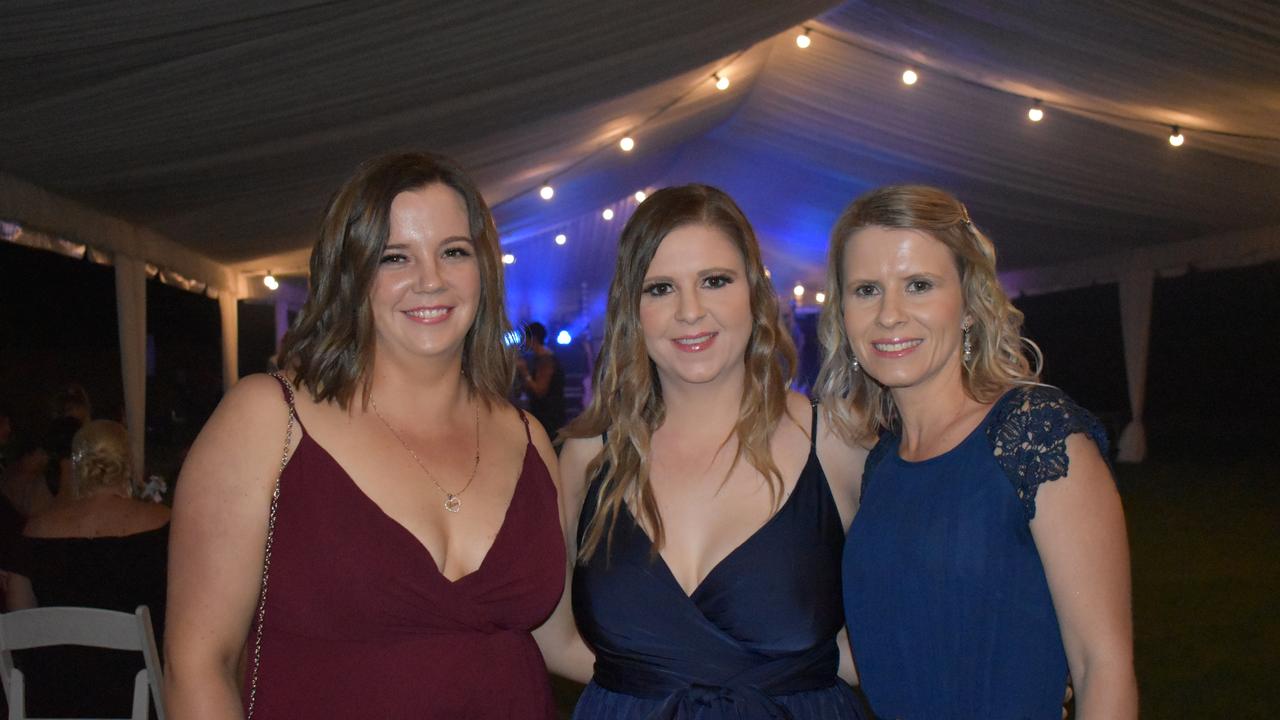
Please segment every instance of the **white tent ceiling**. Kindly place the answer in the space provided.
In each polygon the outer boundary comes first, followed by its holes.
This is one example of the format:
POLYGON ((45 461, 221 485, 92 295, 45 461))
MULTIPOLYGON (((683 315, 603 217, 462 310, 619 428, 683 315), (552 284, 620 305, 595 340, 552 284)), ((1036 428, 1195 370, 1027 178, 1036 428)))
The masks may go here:
POLYGON ((1019 292, 1119 281, 1133 420, 1121 440, 1121 458, 1141 459, 1147 330, 1153 274, 1199 265, 1245 264, 1280 258, 1280 6, 1273 1, 1093 0, 1027 3, 911 0, 775 1, 601 0, 427 2, 116 0, 0 0, 0 219, 115 253, 129 425, 142 426, 144 380, 139 367, 145 262, 201 281, 220 292, 225 382, 235 382, 235 296, 245 294, 247 273, 301 271, 324 203, 360 160, 390 150, 425 147, 455 156, 475 175, 495 211, 506 248, 518 257, 508 272, 509 302, 516 316, 581 321, 603 303, 616 237, 637 189, 694 181, 716 184, 736 197, 756 226, 776 283, 819 282, 828 230, 843 205, 871 187, 894 182, 930 182, 954 190, 1000 246, 1006 282, 1019 292), (1036 125, 1025 118, 1033 97, 1042 101, 1048 117, 1036 125), (1166 140, 1173 125, 1182 126, 1187 144, 1175 149, 1166 140), (909 88, 898 79, 910 65, 921 80, 909 88), (548 180, 557 188, 549 203, 535 193, 548 180), (806 50, 793 41, 803 26, 814 42, 806 50), (615 143, 628 134, 637 149, 623 154, 615 143), (716 72, 732 81, 723 93, 712 85, 716 72))
MULTIPOLYGON (((1280 141, 1197 133, 1201 129, 1275 138, 1280 132, 1280 7, 1272 3, 1091 2, 1017 3, 898 1, 719 2, 574 0, 552 3, 474 2, 90 2, 66 4, 5 1, 5 42, 0 48, 0 168, 9 186, 42 189, 171 240, 201 256, 243 269, 301 269, 319 211, 359 159, 393 149, 422 146, 455 155, 476 175, 497 212, 506 243, 522 254, 551 252, 550 235, 572 226, 587 233, 556 257, 556 282, 545 288, 513 265, 513 289, 533 295, 604 278, 618 225, 597 227, 596 212, 641 188, 694 180, 719 184, 740 200, 766 244, 768 260, 786 280, 818 278, 826 232, 843 204, 869 187, 897 181, 929 181, 955 190, 998 241, 1006 268, 1037 267, 1245 229, 1280 225, 1280 141), (1037 125, 1024 118, 1031 97, 1043 98, 1049 116, 1037 125), (1186 127, 1187 145, 1173 150, 1165 140, 1173 123, 1186 127), (624 156, 614 143, 636 125, 637 150, 624 156), (531 191, 553 177, 558 195, 548 204, 531 191), (731 77, 730 90, 717 93, 708 78, 719 69, 731 77), (801 25, 811 28, 812 47, 801 51, 792 40, 801 25), (922 81, 908 89, 898 78, 909 61, 922 81)), ((0 189, 0 216, 95 243, 94 223, 45 213, 34 222, 18 204, 31 194, 0 189)))

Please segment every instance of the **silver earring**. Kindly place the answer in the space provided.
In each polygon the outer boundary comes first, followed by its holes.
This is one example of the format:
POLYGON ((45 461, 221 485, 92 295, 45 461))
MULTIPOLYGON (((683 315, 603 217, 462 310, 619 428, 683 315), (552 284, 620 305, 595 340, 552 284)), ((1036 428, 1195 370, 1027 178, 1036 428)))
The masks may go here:
POLYGON ((963 362, 967 365, 971 363, 973 358, 972 345, 970 334, 970 328, 963 328, 963 362))
POLYGON ((852 356, 851 368, 852 372, 856 373, 860 371, 860 364, 856 357, 857 356, 852 356))

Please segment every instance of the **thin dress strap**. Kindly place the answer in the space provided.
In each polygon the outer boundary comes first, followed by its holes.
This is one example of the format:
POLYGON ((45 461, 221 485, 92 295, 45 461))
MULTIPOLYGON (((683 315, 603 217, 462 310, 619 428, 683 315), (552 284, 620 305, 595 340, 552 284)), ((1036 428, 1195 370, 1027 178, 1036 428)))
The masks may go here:
POLYGON ((529 422, 526 414, 522 409, 516 408, 524 425, 526 433, 526 438, 528 443, 532 444, 531 432, 529 422))
POLYGON ((811 422, 811 432, 810 436, 811 444, 811 451, 816 452, 816 443, 818 431, 818 423, 819 403, 816 401, 812 401, 811 404, 812 417, 811 422))
POLYGON ((290 415, 300 423, 297 415, 295 403, 294 390, 293 386, 281 372, 274 371, 270 373, 280 384, 284 398, 289 408, 290 415))

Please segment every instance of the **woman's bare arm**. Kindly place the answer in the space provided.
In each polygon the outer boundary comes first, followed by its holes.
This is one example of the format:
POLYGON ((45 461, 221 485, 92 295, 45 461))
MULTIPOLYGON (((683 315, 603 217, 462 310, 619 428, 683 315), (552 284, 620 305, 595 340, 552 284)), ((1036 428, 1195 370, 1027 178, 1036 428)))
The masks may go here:
POLYGON ((566 580, 562 597, 550 619, 534 633, 551 672, 581 683, 588 683, 593 675, 594 655, 582 639, 574 621, 571 600, 572 577, 577 552, 576 533, 579 517, 587 486, 586 466, 601 449, 601 440, 597 438, 585 439, 571 439, 565 442, 560 455, 560 493, 566 540, 566 580))
POLYGON ((1137 718, 1137 683, 1134 675, 1129 554, 1122 507, 1116 485, 1096 446, 1081 433, 1068 437, 1069 475, 1038 487, 1035 514, 1030 527, 1043 563, 1061 629, 1075 692, 1076 718, 1119 720, 1137 718))
MULTIPOLYGON (((185 720, 243 718, 237 669, 258 600, 271 495, 280 467, 288 413, 279 384, 267 375, 255 375, 245 378, 227 394, 199 435, 186 460, 177 485, 171 527, 165 647, 165 677, 169 715, 185 720)), ((291 439, 295 448, 301 431, 295 422, 291 439)))

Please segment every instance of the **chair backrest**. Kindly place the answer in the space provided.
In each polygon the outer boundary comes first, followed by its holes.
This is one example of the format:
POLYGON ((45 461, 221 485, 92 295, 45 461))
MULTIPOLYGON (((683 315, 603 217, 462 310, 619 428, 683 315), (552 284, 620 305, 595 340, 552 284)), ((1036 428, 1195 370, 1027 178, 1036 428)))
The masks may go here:
POLYGON ((94 608, 72 607, 53 607, 24 610, 0 614, 0 675, 9 707, 9 720, 25 720, 25 680, 20 670, 13 667, 11 651, 59 645, 72 645, 142 652, 146 667, 136 676, 132 720, 147 720, 148 688, 159 720, 164 720, 163 679, 149 611, 146 606, 139 606, 134 614, 94 608))

